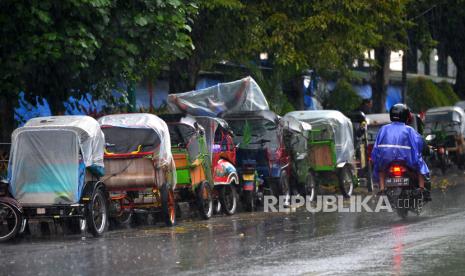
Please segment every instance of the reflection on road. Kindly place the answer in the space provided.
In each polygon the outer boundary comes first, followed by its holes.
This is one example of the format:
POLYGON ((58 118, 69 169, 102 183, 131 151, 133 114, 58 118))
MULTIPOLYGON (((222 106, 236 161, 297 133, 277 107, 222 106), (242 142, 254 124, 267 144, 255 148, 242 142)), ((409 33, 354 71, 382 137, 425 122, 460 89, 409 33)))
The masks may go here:
POLYGON ((295 213, 242 213, 232 216, 219 216, 205 222, 196 218, 182 221, 174 228, 164 227, 160 224, 111 231, 102 238, 97 239, 89 237, 55 235, 51 237, 29 237, 14 243, 0 245, 0 267, 9 273, 19 275, 75 274, 84 275, 105 274, 183 274, 187 275, 208 274, 230 275, 235 274, 309 274, 328 275, 365 274, 382 275, 389 274, 402 275, 416 273, 465 272, 465 208, 465 185, 458 185, 449 189, 444 193, 436 190, 433 202, 425 207, 424 213, 419 217, 412 215, 404 222, 394 213, 308 213, 302 209, 295 213))

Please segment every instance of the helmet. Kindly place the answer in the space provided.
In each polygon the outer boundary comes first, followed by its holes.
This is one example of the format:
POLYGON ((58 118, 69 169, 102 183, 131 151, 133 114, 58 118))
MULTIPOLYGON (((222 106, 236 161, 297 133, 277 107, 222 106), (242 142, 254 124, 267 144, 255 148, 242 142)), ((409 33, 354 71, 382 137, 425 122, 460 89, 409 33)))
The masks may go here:
POLYGON ((410 117, 410 109, 404 104, 399 103, 394 105, 393 105, 390 110, 390 120, 393 122, 400 122, 407 123, 410 117))

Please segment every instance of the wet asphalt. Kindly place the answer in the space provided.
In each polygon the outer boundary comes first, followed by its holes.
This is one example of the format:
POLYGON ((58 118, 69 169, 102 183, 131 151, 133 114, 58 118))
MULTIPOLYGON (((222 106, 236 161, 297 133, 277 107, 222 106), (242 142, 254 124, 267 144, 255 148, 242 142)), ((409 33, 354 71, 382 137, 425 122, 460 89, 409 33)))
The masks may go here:
POLYGON ((195 217, 179 221, 177 227, 169 228, 161 224, 114 229, 98 239, 89 236, 54 234, 47 236, 37 235, 27 236, 10 243, 0 244, 0 275, 200 275, 204 274, 221 275, 433 275, 441 274, 452 275, 465 275, 465 177, 464 173, 452 172, 445 178, 436 178, 432 202, 424 207, 423 213, 419 216, 411 214, 404 221, 394 213, 310 213, 301 208, 292 213, 240 213, 231 217, 219 215, 205 221, 195 217))

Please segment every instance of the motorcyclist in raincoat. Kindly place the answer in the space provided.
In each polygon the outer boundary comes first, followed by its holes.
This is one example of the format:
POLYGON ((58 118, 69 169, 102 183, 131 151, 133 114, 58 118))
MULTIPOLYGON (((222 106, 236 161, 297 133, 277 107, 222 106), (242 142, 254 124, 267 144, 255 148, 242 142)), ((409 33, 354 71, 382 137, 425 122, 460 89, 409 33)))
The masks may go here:
MULTIPOLYGON (((379 131, 373 149, 371 156, 374 166, 374 178, 379 180, 380 192, 384 192, 384 169, 393 161, 401 161, 405 162, 407 166, 418 172, 419 187, 422 192, 425 187, 425 179, 429 179, 429 170, 425 162, 422 157, 422 153, 424 145, 424 141, 419 133, 415 131, 412 127, 406 125, 407 121, 412 117, 409 108, 404 104, 395 104, 390 110, 390 117, 391 123, 382 127, 379 131)), ((427 193, 426 197, 429 197, 429 193, 427 193)))

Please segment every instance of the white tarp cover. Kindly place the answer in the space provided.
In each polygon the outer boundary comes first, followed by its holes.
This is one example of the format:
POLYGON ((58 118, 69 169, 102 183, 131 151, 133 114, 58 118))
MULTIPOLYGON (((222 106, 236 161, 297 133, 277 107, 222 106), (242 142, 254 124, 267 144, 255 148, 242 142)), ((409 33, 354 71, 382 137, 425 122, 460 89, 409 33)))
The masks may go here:
POLYGON ((221 113, 223 114, 232 113, 240 111, 247 111, 270 110, 266 98, 258 85, 251 76, 239 80, 227 83, 220 83, 214 86, 208 88, 182 93, 168 95, 168 108, 171 113, 186 113, 195 116, 217 116, 221 113))
POLYGON ((465 135, 465 114, 464 110, 460 107, 456 106, 448 106, 442 107, 428 109, 425 115, 425 134, 430 134, 430 132, 438 129, 441 130, 441 129, 448 132, 453 132, 460 133, 465 135))
POLYGON ((286 114, 285 117, 290 116, 310 124, 313 129, 318 129, 320 126, 325 125, 330 126, 334 134, 336 147, 336 153, 337 163, 349 162, 353 162, 354 158, 353 128, 350 119, 338 111, 332 110, 317 110, 313 111, 294 111, 286 114))
POLYGON ((286 115, 280 119, 280 123, 282 124, 284 128, 288 129, 294 132, 302 132, 309 131, 313 128, 312 127, 310 124, 303 121, 300 121, 297 119, 295 117, 286 115))
POLYGON ((59 116, 39 117, 31 119, 23 126, 26 127, 44 127, 44 126, 56 128, 65 127, 65 128, 74 127, 82 134, 79 135, 81 152, 86 167, 95 166, 104 167, 103 158, 105 141, 103 132, 102 132, 98 123, 94 118, 88 116, 78 115, 70 115, 68 116, 59 116))
POLYGON ((160 138, 159 152, 153 153, 153 159, 156 159, 159 167, 167 166, 171 171, 171 182, 174 188, 176 181, 176 171, 174 161, 171 150, 171 143, 168 126, 162 119, 155 115, 147 113, 131 113, 127 114, 119 114, 103 116, 97 122, 102 126, 109 126, 127 128, 149 128, 154 130, 160 138))
POLYGON ((166 123, 162 119, 155 115, 147 113, 130 113, 128 114, 121 114, 109 115, 101 117, 98 121, 101 126, 109 126, 127 128, 148 128, 152 129, 156 132, 160 139, 159 153, 154 153, 153 158, 156 158, 160 167, 168 165, 173 163, 173 159, 171 151, 171 145, 168 127, 166 123))
POLYGON ((15 130, 12 135, 12 144, 9 165, 9 176, 10 190, 15 198, 22 204, 29 205, 69 204, 79 202, 84 180, 85 167, 92 166, 103 168, 103 155, 104 137, 97 122, 93 118, 85 116, 57 116, 31 119, 25 126, 15 130))
POLYGON ((205 132, 208 153, 209 155, 211 160, 212 160, 214 151, 215 138, 216 132, 221 123, 223 126, 227 126, 227 122, 225 120, 218 118, 209 117, 203 116, 199 116, 195 118, 197 121, 203 128, 205 132))

